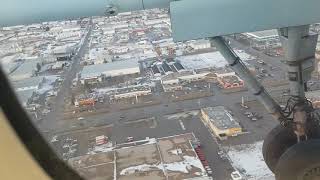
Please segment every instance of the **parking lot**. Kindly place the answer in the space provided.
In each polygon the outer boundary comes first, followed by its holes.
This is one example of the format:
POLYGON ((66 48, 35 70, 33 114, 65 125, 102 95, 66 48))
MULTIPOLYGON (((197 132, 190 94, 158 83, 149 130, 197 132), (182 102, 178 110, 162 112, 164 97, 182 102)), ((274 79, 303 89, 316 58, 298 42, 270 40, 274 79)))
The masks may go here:
MULTIPOLYGON (((209 164, 213 171, 213 176, 222 179, 231 175, 229 174, 235 170, 233 168, 227 159, 221 157, 222 149, 221 147, 245 144, 250 144, 262 140, 269 130, 277 124, 264 110, 260 104, 255 101, 253 102, 247 102, 248 109, 242 108, 238 102, 227 108, 231 110, 233 115, 238 117, 240 123, 246 132, 243 134, 236 137, 232 137, 225 141, 219 141, 215 139, 208 129, 203 123, 200 118, 199 109, 191 110, 183 110, 179 113, 166 113, 165 111, 160 114, 153 114, 141 109, 140 111, 136 109, 130 110, 136 112, 136 116, 131 116, 127 113, 122 113, 117 117, 113 115, 114 120, 109 122, 108 126, 100 127, 97 123, 96 127, 83 130, 77 130, 69 132, 57 134, 60 143, 55 143, 55 147, 61 154, 66 153, 63 147, 65 144, 64 139, 71 138, 72 140, 76 139, 79 145, 77 151, 73 156, 87 154, 92 144, 95 136, 104 135, 108 137, 113 143, 122 143, 127 142, 127 138, 131 137, 135 140, 141 140, 147 137, 152 138, 157 138, 189 132, 193 132, 200 141, 201 143, 201 148, 203 151, 209 164), (248 112, 257 113, 263 117, 255 121, 247 117, 246 113, 248 112), (141 117, 135 119, 134 117, 141 117)), ((111 120, 112 117, 105 115, 105 119, 111 120)))

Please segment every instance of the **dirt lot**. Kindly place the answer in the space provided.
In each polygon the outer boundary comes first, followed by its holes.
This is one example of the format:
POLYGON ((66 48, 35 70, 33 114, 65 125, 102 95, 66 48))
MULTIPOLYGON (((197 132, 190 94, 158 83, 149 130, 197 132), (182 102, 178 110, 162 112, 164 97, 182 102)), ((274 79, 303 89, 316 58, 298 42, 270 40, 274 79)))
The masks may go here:
POLYGON ((112 127, 110 126, 102 126, 100 127, 94 127, 82 130, 78 130, 74 131, 60 133, 56 134, 51 137, 51 143, 53 147, 62 158, 63 154, 68 152, 70 150, 67 146, 71 145, 75 147, 71 149, 76 149, 75 152, 70 154, 71 155, 65 158, 70 158, 78 156, 84 155, 88 153, 88 149, 92 147, 95 143, 95 137, 97 136, 104 135, 108 137, 111 137, 112 133, 112 127))
POLYGON ((141 173, 143 172, 139 172, 124 176, 120 175, 121 170, 122 170, 129 167, 134 166, 146 164, 159 164, 161 161, 157 148, 157 144, 150 144, 148 145, 143 145, 134 147, 134 149, 130 148, 126 148, 118 150, 117 150, 116 154, 117 158, 117 177, 122 180, 141 179, 165 179, 163 172, 158 169, 156 169, 152 171, 141 173))
POLYGON ((124 127, 142 128, 147 127, 151 128, 155 128, 157 126, 157 122, 155 117, 150 117, 152 118, 141 119, 133 121, 127 121, 123 122, 120 120, 119 122, 124 124, 124 127))

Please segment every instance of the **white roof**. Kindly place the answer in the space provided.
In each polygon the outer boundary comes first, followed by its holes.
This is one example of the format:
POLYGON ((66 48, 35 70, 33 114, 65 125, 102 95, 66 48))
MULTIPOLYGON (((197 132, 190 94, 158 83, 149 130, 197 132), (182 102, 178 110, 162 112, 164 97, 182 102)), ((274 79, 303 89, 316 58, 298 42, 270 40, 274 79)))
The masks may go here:
POLYGON ((200 73, 202 74, 197 74, 182 76, 177 79, 187 80, 196 78, 200 78, 204 77, 208 74, 210 73, 200 73))
MULTIPOLYGON (((181 64, 185 69, 187 69, 191 70, 195 69, 216 68, 222 68, 229 64, 227 62, 224 58, 220 53, 221 52, 215 51, 217 52, 212 52, 208 53, 193 55, 185 56, 181 56, 176 58, 181 64)), ((242 51, 235 51, 243 61, 250 60, 253 58, 248 54, 242 51)))
POLYGON ((261 39, 274 38, 278 36, 277 30, 274 29, 272 30, 256 31, 257 32, 245 33, 249 36, 254 38, 261 39))
POLYGON ((131 59, 129 60, 121 61, 117 61, 109 63, 93 65, 85 66, 84 67, 81 73, 81 77, 85 79, 86 78, 97 77, 103 74, 107 76, 117 76, 127 74, 131 74, 138 73, 140 72, 139 68, 138 59, 131 59))

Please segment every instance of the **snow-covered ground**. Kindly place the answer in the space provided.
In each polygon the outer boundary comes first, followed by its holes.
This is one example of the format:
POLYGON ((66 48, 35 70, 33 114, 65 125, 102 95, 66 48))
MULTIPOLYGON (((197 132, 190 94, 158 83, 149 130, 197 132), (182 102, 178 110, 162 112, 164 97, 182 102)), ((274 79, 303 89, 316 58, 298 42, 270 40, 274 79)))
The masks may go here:
POLYGON ((88 153, 86 154, 93 154, 105 152, 109 152, 113 150, 114 150, 115 147, 113 146, 112 142, 107 143, 102 145, 96 146, 95 145, 93 149, 89 149, 88 153))
POLYGON ((198 110, 192 110, 194 111, 189 111, 181 113, 174 114, 166 116, 167 119, 173 119, 186 118, 190 116, 196 116, 200 113, 199 112, 198 110))
POLYGON ((180 172, 185 173, 189 173, 189 170, 193 167, 195 167, 201 169, 201 173, 197 174, 197 175, 201 176, 200 175, 206 174, 205 170, 202 165, 200 161, 195 157, 187 156, 183 156, 184 160, 183 161, 170 163, 164 164, 162 163, 158 164, 154 164, 148 165, 150 164, 145 164, 134 166, 129 167, 124 169, 120 172, 120 175, 128 175, 134 173, 138 172, 136 171, 143 172, 144 172, 152 170, 162 170, 180 172))
POLYGON ((53 83, 60 77, 57 75, 52 75, 50 76, 45 76, 45 80, 43 84, 42 84, 40 89, 37 90, 37 93, 42 94, 51 90, 55 87, 54 86, 53 83))
MULTIPOLYGON (((200 161, 195 157, 189 156, 183 156, 184 160, 180 162, 169 163, 167 164, 163 164, 163 167, 168 171, 176 171, 185 173, 189 173, 189 168, 190 170, 192 166, 201 169, 202 174, 205 174, 205 170, 202 165, 200 161)), ((201 174, 196 174, 199 175, 201 174)))
POLYGON ((231 164, 243 174, 250 180, 274 180, 274 178, 273 174, 268 168, 263 159, 262 150, 262 145, 263 143, 264 142, 260 141, 253 144, 246 144, 234 146, 227 149, 227 153, 231 161, 231 164))
POLYGON ((105 152, 109 152, 114 150, 117 149, 117 150, 121 149, 130 148, 134 146, 141 145, 146 145, 153 144, 157 143, 157 140, 154 138, 145 138, 147 139, 137 141, 120 144, 117 145, 119 146, 114 146, 112 142, 109 142, 105 144, 101 145, 94 146, 93 148, 89 149, 88 153, 86 154, 93 154, 105 152))
POLYGON ((53 142, 57 142, 59 140, 57 138, 59 137, 56 135, 54 136, 53 136, 50 142, 53 143, 53 142))

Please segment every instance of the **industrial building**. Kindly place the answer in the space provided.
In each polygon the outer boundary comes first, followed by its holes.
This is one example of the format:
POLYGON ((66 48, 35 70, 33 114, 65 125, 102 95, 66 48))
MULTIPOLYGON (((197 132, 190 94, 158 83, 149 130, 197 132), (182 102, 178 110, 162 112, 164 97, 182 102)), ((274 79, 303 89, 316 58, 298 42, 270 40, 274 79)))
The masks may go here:
POLYGON ((241 88, 245 87, 244 86, 244 81, 238 77, 235 73, 236 72, 229 72, 231 73, 216 74, 217 76, 216 81, 217 79, 218 86, 219 86, 224 89, 241 88))
POLYGON ((187 84, 193 83, 202 82, 207 80, 207 75, 211 73, 202 73, 200 74, 188 74, 181 76, 169 79, 162 80, 162 87, 165 93, 166 92, 171 92, 180 91, 184 89, 184 86, 189 85, 187 84))
POLYGON ((110 78, 120 76, 128 75, 135 76, 139 74, 140 74, 138 59, 129 59, 131 60, 121 61, 116 61, 111 63, 99 64, 84 66, 83 71, 82 69, 80 80, 81 84, 90 83, 88 84, 93 84, 99 82, 100 82, 105 78, 110 78))
MULTIPOLYGON (((197 71, 208 70, 225 69, 225 68, 228 64, 227 62, 221 54, 217 51, 213 52, 201 54, 200 54, 184 56, 180 56, 175 59, 179 64, 181 64, 184 69, 197 71)), ((243 51, 237 51, 238 50, 235 51, 244 62, 246 64, 248 63, 245 61, 253 60, 254 58, 255 57, 251 56, 243 51)))
POLYGON ((151 90, 150 86, 144 85, 139 85, 135 86, 123 88, 120 88, 116 89, 116 91, 113 97, 115 100, 122 99, 130 98, 134 97, 136 98, 142 96, 150 95, 151 94, 151 90))
POLYGON ((198 50, 207 49, 211 48, 211 44, 209 40, 202 39, 200 40, 194 40, 189 42, 188 45, 194 50, 198 50))
POLYGON ((257 49, 262 50, 271 49, 281 47, 281 44, 278 35, 277 30, 263 30, 265 31, 261 31, 246 33, 242 34, 249 40, 251 46, 257 49))
POLYGON ((194 74, 190 75, 182 76, 178 78, 180 82, 184 83, 188 83, 200 81, 203 81, 207 79, 207 75, 210 73, 200 73, 198 74, 194 74))
POLYGON ((165 61, 161 62, 156 62, 153 66, 152 64, 151 69, 154 75, 157 76, 163 75, 167 75, 171 73, 178 72, 180 72, 184 70, 184 67, 178 62, 168 62, 165 61))
POLYGON ((231 136, 235 136, 242 132, 242 128, 241 127, 237 121, 224 106, 218 106, 214 107, 210 107, 202 108, 201 111, 202 118, 204 122, 210 129, 219 139, 224 140, 231 136))
POLYGON ((52 51, 54 57, 55 56, 57 61, 64 61, 71 60, 71 58, 72 58, 76 48, 77 48, 77 44, 75 43, 69 43, 71 44, 67 44, 62 46, 55 47, 52 51))
POLYGON ((199 158, 194 150, 192 142, 196 140, 192 133, 178 135, 156 139, 154 138, 148 138, 144 140, 121 144, 116 145, 116 147, 109 147, 105 149, 100 148, 102 152, 96 154, 94 153, 69 159, 69 163, 80 175, 89 180, 94 179, 122 180, 143 179, 147 180, 154 179, 163 180, 170 179, 181 180, 185 179, 192 180, 208 180, 213 179, 208 176, 199 158))
POLYGON ((168 80, 162 81, 162 87, 165 93, 166 92, 170 92, 181 91, 183 88, 181 84, 180 84, 178 79, 171 79, 173 80, 168 80))

